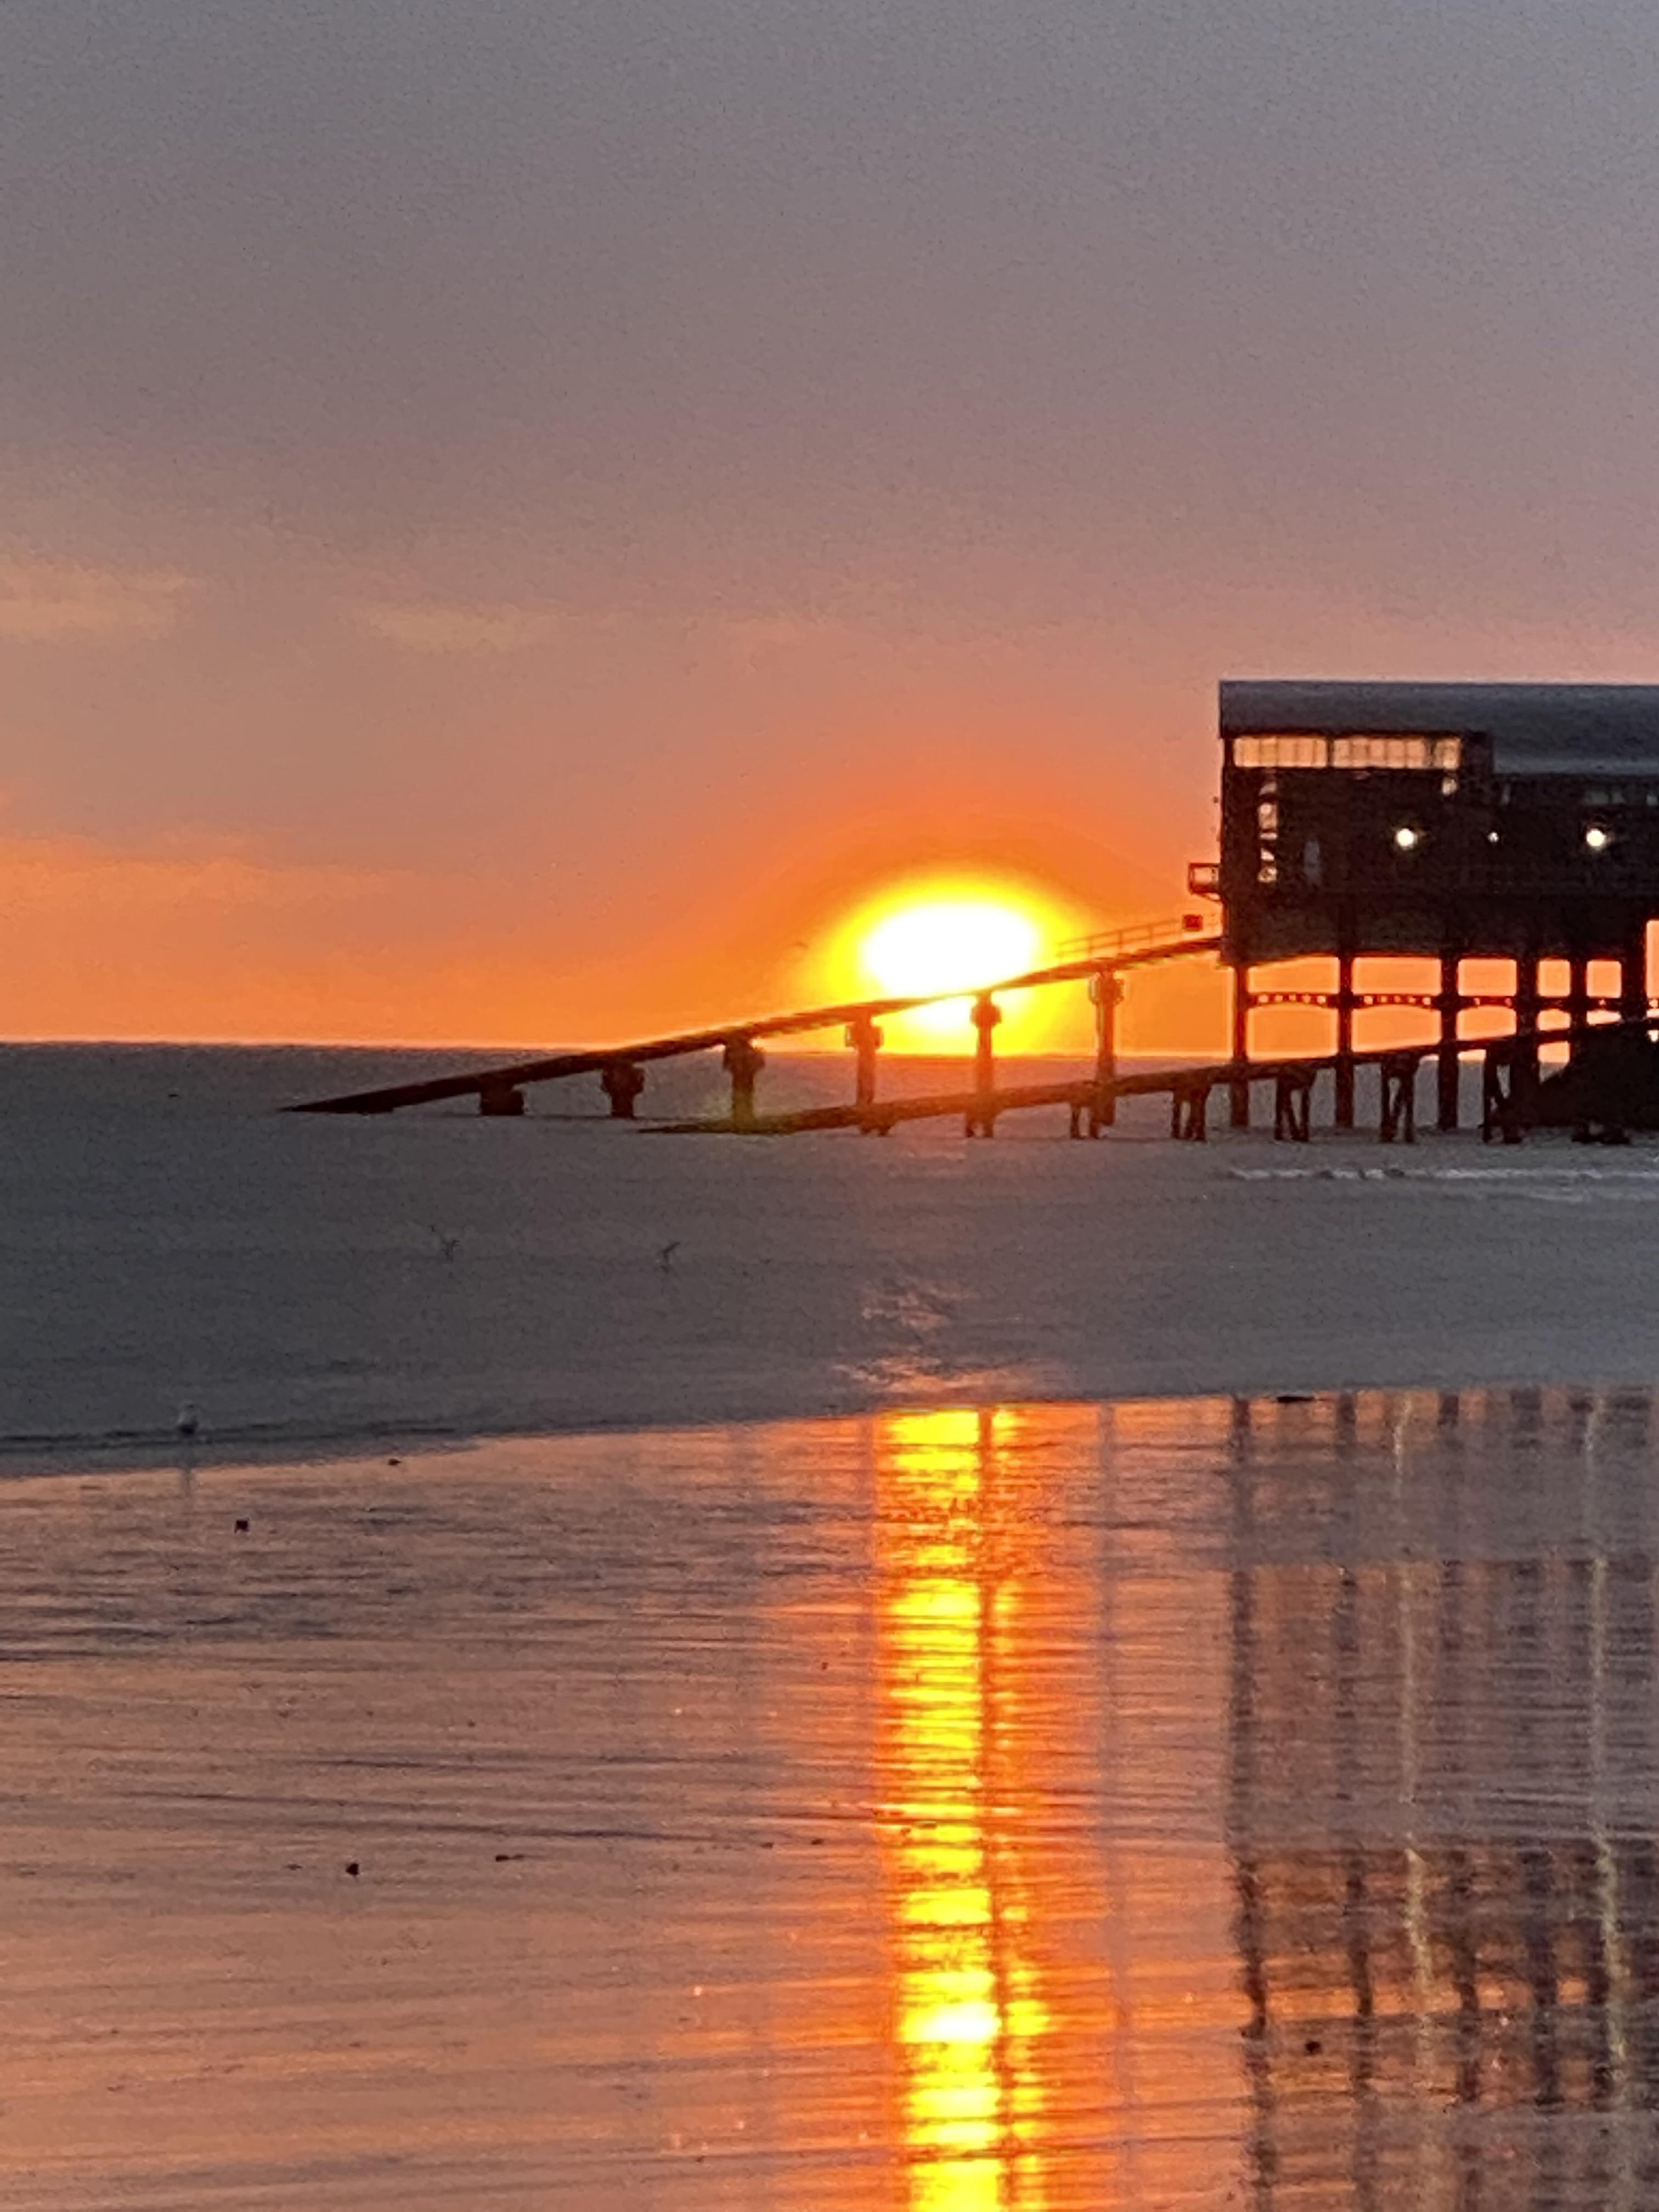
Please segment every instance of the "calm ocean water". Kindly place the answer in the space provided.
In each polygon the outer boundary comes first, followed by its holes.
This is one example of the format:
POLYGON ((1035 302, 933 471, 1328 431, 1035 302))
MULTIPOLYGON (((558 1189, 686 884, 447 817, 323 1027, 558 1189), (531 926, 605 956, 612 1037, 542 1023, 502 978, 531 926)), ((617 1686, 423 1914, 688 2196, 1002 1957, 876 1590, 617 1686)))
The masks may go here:
MULTIPOLYGON (((1155 1104, 1101 1145, 1066 1144, 1060 1115, 1012 1120, 991 1145, 938 1124, 870 1141, 850 1136, 742 1140, 651 1135, 595 1119, 594 1084, 547 1091, 524 1122, 487 1121, 464 1110, 365 1121, 279 1115, 289 1101, 456 1063, 456 1054, 48 1047, 0 1054, 0 1448, 14 1459, 167 1449, 182 1403, 197 1405, 207 1453, 343 1448, 385 1438, 775 1416, 1010 1398, 1546 1380, 1650 1380, 1659 1359, 1650 1258, 1659 1181, 1651 1152, 1588 1154, 1560 1142, 1494 1153, 1471 1138, 1382 1151, 1373 1138, 1277 1147, 1261 1133, 1196 1148, 1168 1143, 1155 1104)), ((777 1100, 844 1096, 849 1070, 840 1056, 777 1063, 764 1080, 777 1100)), ((671 1115, 720 1104, 719 1073, 704 1061, 653 1082, 650 1103, 671 1115)), ((939 1070, 911 1066, 894 1079, 932 1086, 939 1070)))

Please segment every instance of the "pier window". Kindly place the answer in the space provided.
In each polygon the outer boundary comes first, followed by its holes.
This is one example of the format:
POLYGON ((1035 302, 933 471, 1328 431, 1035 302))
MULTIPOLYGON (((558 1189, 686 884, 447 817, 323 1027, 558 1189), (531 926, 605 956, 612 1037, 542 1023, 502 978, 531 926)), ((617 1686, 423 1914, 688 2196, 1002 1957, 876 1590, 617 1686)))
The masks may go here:
POLYGON ((1432 770, 1454 775, 1462 766, 1462 740, 1459 736, 1403 732, 1332 735, 1297 732, 1279 732, 1236 736, 1231 742, 1231 761, 1235 768, 1267 769, 1432 770))
POLYGON ((1454 774, 1462 764, 1462 739, 1455 736, 1395 733, 1340 736, 1332 740, 1332 765, 1337 769, 1434 770, 1454 774))
POLYGON ((1231 748, 1234 766, 1247 769, 1326 769, 1329 764, 1329 740, 1323 736, 1297 734, 1236 737, 1231 748))

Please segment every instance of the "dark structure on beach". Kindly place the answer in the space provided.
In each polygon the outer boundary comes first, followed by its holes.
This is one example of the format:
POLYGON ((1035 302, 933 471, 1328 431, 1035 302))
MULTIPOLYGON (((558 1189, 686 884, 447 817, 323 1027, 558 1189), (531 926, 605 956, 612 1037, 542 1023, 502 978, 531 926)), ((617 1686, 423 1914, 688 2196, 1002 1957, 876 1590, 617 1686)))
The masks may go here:
MULTIPOLYGON (((1560 1007, 1569 1030, 1583 1030, 1594 1010, 1635 1022, 1647 1014, 1646 926, 1659 912, 1659 686, 1243 681, 1220 686, 1221 827, 1219 861, 1194 866, 1191 888, 1221 900, 1224 959, 1235 973, 1233 1060, 1247 1060, 1251 1008, 1285 1002, 1325 1004, 1335 1012, 1335 1122, 1353 1124, 1353 1015, 1368 1005, 1421 1004, 1437 1013, 1438 1125, 1456 1127, 1459 1017, 1468 1006, 1510 1006, 1518 1034, 1534 1032, 1546 1004, 1560 1007), (1425 955, 1439 960, 1439 989, 1432 995, 1356 992, 1353 963, 1364 955, 1425 955), (1260 966, 1311 954, 1335 957, 1337 988, 1329 994, 1256 990, 1252 975, 1260 966), (1513 991, 1467 995, 1460 989, 1460 962, 1472 956, 1514 961, 1513 991), (1540 990, 1540 961, 1567 963, 1567 991, 1547 1002, 1540 990), (1618 991, 1593 997, 1588 984, 1591 960, 1618 962, 1618 991)), ((1248 1091, 1234 1085, 1234 1121, 1248 1118, 1248 1091)), ((1536 1089, 1536 1052, 1516 1079, 1536 1089)))
POLYGON ((1227 1092, 1233 1127, 1249 1126, 1252 1086, 1271 1088, 1274 1136, 1307 1141, 1315 1086, 1329 1075, 1335 1127, 1353 1127, 1357 1071, 1375 1067, 1381 1140, 1414 1139, 1419 1072, 1434 1061, 1438 1127, 1458 1127, 1460 1053, 1475 1045, 1482 1056, 1481 1133, 1512 1142, 1540 1123, 1612 1139, 1659 1125, 1659 1065, 1647 993, 1646 931, 1659 911, 1659 687, 1279 681, 1223 683, 1220 857, 1191 866, 1189 890, 1221 908, 1217 925, 1201 910, 1073 940, 1042 966, 970 989, 814 1006, 404 1082, 304 1103, 300 1111, 374 1115, 472 1097, 485 1116, 521 1116, 526 1085, 597 1074, 612 1119, 632 1121, 653 1063, 716 1053, 730 1085, 731 1111, 658 1128, 776 1134, 844 1127, 880 1135, 908 1121, 959 1116, 969 1136, 990 1137, 1004 1113, 1065 1106, 1073 1137, 1110 1128, 1123 1097, 1167 1096, 1171 1135, 1201 1141, 1213 1092, 1227 1092), (1118 1064, 1118 1006, 1132 974, 1218 953, 1235 978, 1231 1050, 1224 1060, 1125 1071, 1118 1064), (1090 999, 1096 1046, 1091 1071, 1034 1083, 1000 1083, 994 1041, 1007 994, 1081 985, 1090 999), (878 1060, 887 1017, 960 995, 975 1037, 971 1085, 921 1096, 878 1096, 878 1060), (771 1042, 838 1029, 855 1059, 849 1103, 766 1113, 756 1093, 771 1042), (1334 1017, 1334 1049, 1318 1054, 1252 1059, 1249 1018, 1255 1008, 1290 1004, 1328 1009, 1334 1017), (1437 988, 1359 989, 1357 960, 1404 954, 1438 962, 1437 988), (1416 1009, 1430 1019, 1419 1042, 1356 1049, 1355 1014, 1376 1008, 1416 1009), (1260 971, 1312 955, 1335 961, 1334 988, 1280 988, 1260 971), (1512 962, 1513 981, 1496 990, 1465 988, 1461 964, 1472 957, 1512 962), (1508 1036, 1463 1039, 1462 1014, 1497 1007, 1513 1016, 1508 1036), (1544 1045, 1565 1046, 1572 1057, 1564 1073, 1542 1077, 1544 1045), (1546 995, 1540 971, 1545 960, 1565 963, 1565 989, 1546 995), (1615 987, 1592 991, 1591 963, 1616 963, 1615 987))

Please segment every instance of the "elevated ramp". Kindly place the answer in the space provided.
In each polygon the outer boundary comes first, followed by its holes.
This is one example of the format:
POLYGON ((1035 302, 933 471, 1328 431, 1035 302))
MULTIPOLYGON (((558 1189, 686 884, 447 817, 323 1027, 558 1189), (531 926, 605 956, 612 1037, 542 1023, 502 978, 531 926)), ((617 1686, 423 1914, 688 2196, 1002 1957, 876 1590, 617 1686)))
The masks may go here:
POLYGON ((1112 936, 1121 949, 1074 951, 1056 962, 972 989, 865 1000, 793 1010, 611 1046, 580 1049, 298 1103, 284 1112, 380 1115, 469 1096, 483 1101, 520 1091, 526 1085, 681 1057, 771 1038, 878 1022, 890 1016, 959 1000, 995 999, 1004 994, 1080 981, 1218 951, 1218 935, 1191 933, 1186 918, 1112 936))

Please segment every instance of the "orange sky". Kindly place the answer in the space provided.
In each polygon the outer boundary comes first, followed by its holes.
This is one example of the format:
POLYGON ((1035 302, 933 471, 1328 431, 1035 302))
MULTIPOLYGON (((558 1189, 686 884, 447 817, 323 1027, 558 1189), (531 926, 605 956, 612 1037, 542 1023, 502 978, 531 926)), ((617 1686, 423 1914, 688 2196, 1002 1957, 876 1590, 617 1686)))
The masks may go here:
MULTIPOLYGON (((1180 910, 1187 860, 1213 850, 1213 684, 1224 672, 1652 679, 1656 661, 1650 136, 1659 23, 1633 0, 1595 0, 1551 29, 1478 0, 1450 0, 1413 26, 1350 0, 1314 12, 1202 0, 1144 11, 1033 0, 1015 40, 998 12, 621 0, 607 9, 358 0, 321 12, 137 0, 90 40, 58 0, 19 0, 0 27, 0 178, 13 244, 0 386, 0 885, 7 1036, 548 1042, 612 1039, 781 1006, 800 995, 848 915, 890 882, 935 870, 1020 878, 1057 908, 1102 925, 1180 910)), ((1175 976, 1135 988, 1128 1041, 1149 1050, 1217 1048, 1225 1038, 1219 989, 1175 976)))

